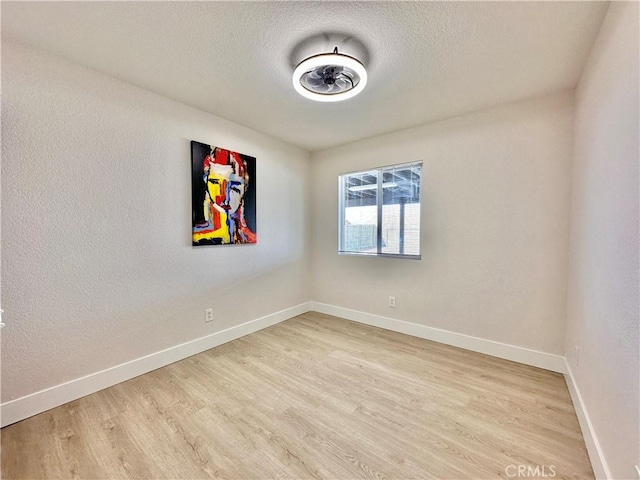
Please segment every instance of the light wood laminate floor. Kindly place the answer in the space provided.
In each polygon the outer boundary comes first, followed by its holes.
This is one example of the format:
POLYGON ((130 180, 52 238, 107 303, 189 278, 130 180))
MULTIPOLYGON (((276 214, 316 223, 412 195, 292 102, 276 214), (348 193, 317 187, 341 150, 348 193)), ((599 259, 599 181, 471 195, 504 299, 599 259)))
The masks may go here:
POLYGON ((348 479, 365 478, 409 479, 552 478, 589 479, 593 476, 576 416, 562 375, 317 313, 308 313, 4 428, 2 432, 2 478, 243 478, 247 479, 302 478, 348 479), (520 464, 528 468, 526 476, 514 477, 520 464))

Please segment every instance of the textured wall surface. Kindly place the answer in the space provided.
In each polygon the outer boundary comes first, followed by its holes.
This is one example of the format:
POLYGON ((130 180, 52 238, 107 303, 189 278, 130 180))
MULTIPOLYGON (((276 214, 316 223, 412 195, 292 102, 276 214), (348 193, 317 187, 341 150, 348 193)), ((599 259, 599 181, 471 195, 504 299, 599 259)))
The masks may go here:
POLYGON ((2 337, 2 401, 6 401, 308 301, 308 219, 309 154, 248 129, 45 54, 2 42, 2 294, 7 324, 2 337), (258 245, 191 248, 191 211, 190 142, 194 139, 257 157, 258 245), (204 324, 204 308, 214 307, 214 323, 204 324))
POLYGON ((534 100, 507 105, 317 153, 312 154, 313 197, 312 252, 312 298, 317 301, 439 328, 554 354, 563 354, 568 235, 569 178, 572 142, 572 94, 566 92, 534 100), (337 256, 337 175, 356 170, 423 159, 422 233, 422 260, 337 256), (386 305, 389 294, 396 296, 397 307, 393 310, 386 305))
POLYGON ((635 2, 613 2, 610 8, 576 93, 574 162, 572 176, 571 236, 566 354, 603 451, 613 479, 634 479, 633 464, 640 464, 640 418, 639 267, 639 93, 639 4, 635 2), (579 347, 579 359, 576 359, 575 345, 579 347))

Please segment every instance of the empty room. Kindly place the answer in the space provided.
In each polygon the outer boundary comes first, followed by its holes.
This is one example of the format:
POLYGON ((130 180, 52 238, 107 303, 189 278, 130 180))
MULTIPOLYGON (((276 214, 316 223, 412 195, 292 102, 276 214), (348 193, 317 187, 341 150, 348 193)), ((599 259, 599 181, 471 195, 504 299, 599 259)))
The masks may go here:
POLYGON ((165 1, 1 1, 1 19, 1 477, 9 479, 492 479, 640 479, 639 138, 640 3, 636 2, 165 1))

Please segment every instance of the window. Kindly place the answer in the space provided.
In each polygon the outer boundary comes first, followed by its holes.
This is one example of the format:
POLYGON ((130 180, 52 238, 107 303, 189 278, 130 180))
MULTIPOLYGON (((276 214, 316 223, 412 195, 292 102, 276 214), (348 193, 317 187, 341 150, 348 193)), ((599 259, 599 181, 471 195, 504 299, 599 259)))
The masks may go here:
POLYGON ((420 198, 422 162, 415 162, 341 175, 339 179, 339 253, 378 256, 387 256, 420 259, 420 198))

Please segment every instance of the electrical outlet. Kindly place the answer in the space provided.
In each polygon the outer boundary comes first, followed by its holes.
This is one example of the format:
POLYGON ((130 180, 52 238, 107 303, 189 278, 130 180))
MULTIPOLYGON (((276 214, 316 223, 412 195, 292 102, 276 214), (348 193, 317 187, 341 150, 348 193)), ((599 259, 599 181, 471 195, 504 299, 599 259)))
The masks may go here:
POLYGON ((578 367, 579 365, 579 350, 580 350, 578 346, 576 345, 574 345, 575 353, 575 366, 578 367))
POLYGON ((213 309, 211 308, 205 310, 205 322, 212 322, 213 320, 213 309))
POLYGON ((389 307, 395 308, 396 306, 396 300, 395 296, 389 296, 389 301, 388 303, 389 307))

